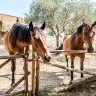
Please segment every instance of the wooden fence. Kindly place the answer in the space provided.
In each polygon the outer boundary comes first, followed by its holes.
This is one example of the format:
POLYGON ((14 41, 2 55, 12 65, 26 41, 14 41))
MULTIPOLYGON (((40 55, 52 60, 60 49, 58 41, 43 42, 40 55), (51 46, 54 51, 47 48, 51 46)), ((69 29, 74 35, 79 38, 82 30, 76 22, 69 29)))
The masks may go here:
MULTIPOLYGON (((75 80, 71 82, 73 83, 68 85, 70 86, 64 87, 65 86, 57 88, 56 87, 56 92, 61 92, 72 89, 73 88, 81 84, 83 84, 87 82, 91 82, 96 80, 96 73, 93 73, 89 72, 76 69, 74 69, 63 66, 57 64, 47 63, 43 63, 43 61, 36 59, 35 56, 34 51, 32 57, 33 57, 32 61, 33 59, 32 64, 32 96, 39 96, 39 81, 40 67, 41 62, 42 64, 46 64, 50 66, 58 67, 59 68, 64 69, 75 72, 80 73, 91 75, 93 76, 89 77, 91 76, 85 78, 85 77, 81 79, 78 81, 79 80, 75 81, 75 80)), ((66 50, 68 51, 64 50, 53 50, 49 52, 54 53, 62 53, 66 52, 73 53, 89 53, 85 50, 66 50)), ((93 52, 96 53, 96 51, 93 52)))
POLYGON ((30 72, 28 72, 28 47, 25 47, 24 54, 21 54, 17 53, 13 55, 4 56, 0 56, 0 59, 7 59, 5 62, 0 65, 0 69, 7 64, 9 63, 7 62, 9 62, 13 59, 20 58, 24 58, 24 76, 11 87, 9 87, 11 88, 6 91, 8 92, 5 92, 4 96, 13 96, 18 93, 24 92, 25 94, 25 96, 28 96, 28 74, 29 76, 30 72), (17 92, 11 93, 23 80, 24 80, 24 90, 21 90, 17 92))
MULTIPOLYGON (((40 75, 39 77, 40 70, 40 66, 41 62, 42 64, 46 64, 50 66, 58 67, 59 68, 64 69, 75 72, 86 74, 92 75, 91 77, 87 78, 83 78, 81 81, 73 83, 69 86, 65 88, 66 87, 58 88, 58 90, 56 89, 57 92, 60 92, 68 90, 74 87, 75 86, 77 86, 85 82, 86 84, 86 82, 90 82, 96 80, 96 73, 86 72, 88 71, 83 71, 75 69, 70 68, 56 64, 47 63, 42 63, 44 62, 40 60, 35 57, 35 53, 36 52, 32 51, 32 59, 28 59, 28 47, 26 47, 24 53, 25 54, 21 54, 17 53, 13 55, 5 56, 0 56, 0 59, 9 59, 7 60, 2 64, 0 65, 0 69, 13 59, 18 58, 24 58, 24 75, 20 80, 16 82, 16 84, 11 87, 11 88, 6 91, 8 92, 5 92, 5 95, 8 96, 8 95, 10 96, 14 96, 14 94, 19 94, 17 93, 24 92, 25 94, 25 96, 28 96, 29 91, 28 90, 28 74, 29 76, 30 72, 28 72, 28 61, 32 61, 32 72, 31 76, 32 78, 32 82, 31 80, 32 84, 31 95, 29 96, 39 96, 39 81, 40 79, 39 80, 40 75), (24 79, 25 84, 24 85, 24 90, 21 90, 15 93, 11 93, 24 79)), ((87 51, 85 50, 77 50, 79 51, 75 50, 66 50, 68 51, 62 50, 54 50, 49 52, 54 53, 62 53, 66 52, 77 53, 87 53, 87 51)))

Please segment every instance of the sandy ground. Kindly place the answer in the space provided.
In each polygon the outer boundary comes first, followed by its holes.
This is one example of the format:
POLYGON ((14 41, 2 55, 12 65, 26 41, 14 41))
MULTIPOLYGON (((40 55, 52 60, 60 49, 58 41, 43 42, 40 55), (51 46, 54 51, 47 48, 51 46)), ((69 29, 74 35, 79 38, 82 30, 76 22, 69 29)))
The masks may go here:
MULTIPOLYGON (((96 84, 94 83, 88 85, 87 90, 85 87, 81 90, 81 88, 77 88, 74 92, 74 90, 71 92, 66 92, 59 94, 54 93, 54 88, 55 88, 62 85, 63 84, 68 84, 70 80, 70 76, 66 74, 66 70, 64 70, 50 66, 41 64, 40 69, 40 90, 43 95, 40 96, 96 96, 96 94, 95 89, 96 91, 96 84), (93 85, 95 86, 92 90, 91 88, 90 90, 91 86, 93 85), (88 88, 89 86, 90 87, 90 88, 88 88), (52 94, 54 95, 51 95, 52 94)), ((0 96, 3 96, 3 94, 9 87, 10 89, 11 79, 11 62, 8 63, 8 64, 1 69, 0 70, 0 96)), ((92 54, 86 54, 86 57, 84 63, 84 70, 86 70, 90 72, 96 72, 96 54, 94 53, 90 53, 92 54)), ((16 80, 14 81, 17 81, 22 77, 24 73, 23 71, 23 67, 24 63, 23 64, 23 59, 17 59, 16 68, 16 80)), ((63 54, 59 54, 58 56, 52 55, 52 57, 51 62, 55 64, 65 65, 66 67, 66 64, 63 54)), ((8 55, 8 54, 5 50, 4 52, 4 48, 3 44, 0 44, 0 56, 8 55)), ((80 61, 79 58, 75 58, 75 68, 78 69, 80 68, 80 63, 79 65, 80 61)), ((54 42, 55 45, 55 39, 54 39, 51 41, 51 39, 48 39, 47 42, 49 45, 49 46, 53 47, 52 46, 53 43, 51 43, 49 42, 54 42)), ((74 79, 76 79, 80 78, 80 74, 78 73, 74 73, 74 79)), ((27 65, 29 66, 29 71, 31 72, 32 65, 31 62, 27 65)), ((29 75, 29 83, 28 81, 30 88, 31 86, 31 75, 29 75)), ((19 86, 18 88, 22 88, 23 86, 23 81, 19 86)), ((0 60, 0 64, 1 64, 6 60, 0 60)), ((70 65, 70 58, 69 60, 69 67, 70 65)), ((31 59, 31 55, 30 53, 30 57, 31 59)), ((85 75, 83 76, 87 76, 89 75, 85 75)), ((55 49, 55 46, 54 47, 55 49)))

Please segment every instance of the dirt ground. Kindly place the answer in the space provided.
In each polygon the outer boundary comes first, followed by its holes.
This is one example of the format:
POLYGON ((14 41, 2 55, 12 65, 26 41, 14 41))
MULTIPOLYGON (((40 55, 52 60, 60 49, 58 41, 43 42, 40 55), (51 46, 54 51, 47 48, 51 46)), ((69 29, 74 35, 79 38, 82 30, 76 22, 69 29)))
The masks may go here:
MULTIPOLYGON (((40 67, 40 92, 41 96, 96 96, 96 82, 93 82, 89 84, 85 84, 76 88, 75 87, 72 91, 60 93, 55 93, 54 88, 61 86, 63 84, 68 84, 70 81, 70 77, 66 72, 66 70, 61 69, 57 68, 47 65, 41 64, 40 67)), ((7 89, 10 88, 11 80, 11 62, 8 63, 8 64, 1 69, 0 70, 0 96, 3 96, 3 93, 6 92, 7 89)), ((86 54, 86 57, 84 63, 84 70, 91 72, 96 72, 96 54, 94 53, 90 53, 92 54, 86 54)), ((23 71, 23 67, 24 63, 23 64, 23 59, 17 59, 16 68, 16 75, 15 73, 16 80, 14 81, 17 81, 22 77, 24 73, 23 71)), ((57 56, 56 57, 53 53, 51 61, 54 64, 58 64, 67 66, 66 65, 66 63, 64 58, 63 53, 57 56)), ((9 54, 4 50, 4 48, 3 44, 0 44, 0 56, 4 56, 9 54)), ((53 43, 54 41, 54 45, 55 45, 55 39, 53 38, 49 39, 47 39, 47 42, 50 47, 56 48, 54 47, 56 46, 53 47, 53 43)), ((76 57, 75 60, 75 68, 78 69, 80 68, 79 60, 80 59, 76 57)), ((74 73, 74 79, 76 79, 80 78, 80 74, 78 73, 74 73)), ((31 62, 27 65, 29 66, 29 71, 31 72, 32 65, 31 62)), ((29 75, 29 87, 31 87, 31 75, 29 75)), ((18 87, 17 89, 19 89, 23 88, 23 81, 18 87)), ((3 60, 0 60, 0 64, 2 64, 5 60, 1 59, 3 60)), ((70 58, 69 60, 69 67, 70 65, 70 58)), ((30 59, 31 57, 31 51, 30 53, 30 59)), ((83 76, 87 76, 89 75, 85 75, 83 76)))

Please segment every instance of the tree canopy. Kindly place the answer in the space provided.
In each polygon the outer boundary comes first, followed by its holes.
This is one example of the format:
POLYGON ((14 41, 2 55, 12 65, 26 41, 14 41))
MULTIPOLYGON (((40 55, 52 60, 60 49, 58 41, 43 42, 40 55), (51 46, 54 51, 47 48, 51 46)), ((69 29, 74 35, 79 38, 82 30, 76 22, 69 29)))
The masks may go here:
POLYGON ((33 1, 30 5, 29 12, 29 14, 25 14, 25 18, 24 19, 27 24, 30 21, 32 21, 37 23, 41 23, 45 21, 47 23, 47 27, 53 32, 56 37, 57 46, 59 46, 59 38, 60 34, 64 32, 65 34, 69 34, 73 33, 80 24, 82 24, 82 19, 86 19, 84 20, 89 23, 93 23, 93 22, 96 18, 96 14, 95 3, 91 2, 91 0, 37 0, 33 1))

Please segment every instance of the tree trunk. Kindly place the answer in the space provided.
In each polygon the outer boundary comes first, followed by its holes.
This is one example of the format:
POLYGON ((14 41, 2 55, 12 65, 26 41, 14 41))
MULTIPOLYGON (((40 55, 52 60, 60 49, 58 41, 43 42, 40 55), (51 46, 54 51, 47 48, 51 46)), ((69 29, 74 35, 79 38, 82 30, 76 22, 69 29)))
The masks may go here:
POLYGON ((56 37, 56 44, 58 48, 59 46, 59 34, 57 34, 56 37))

